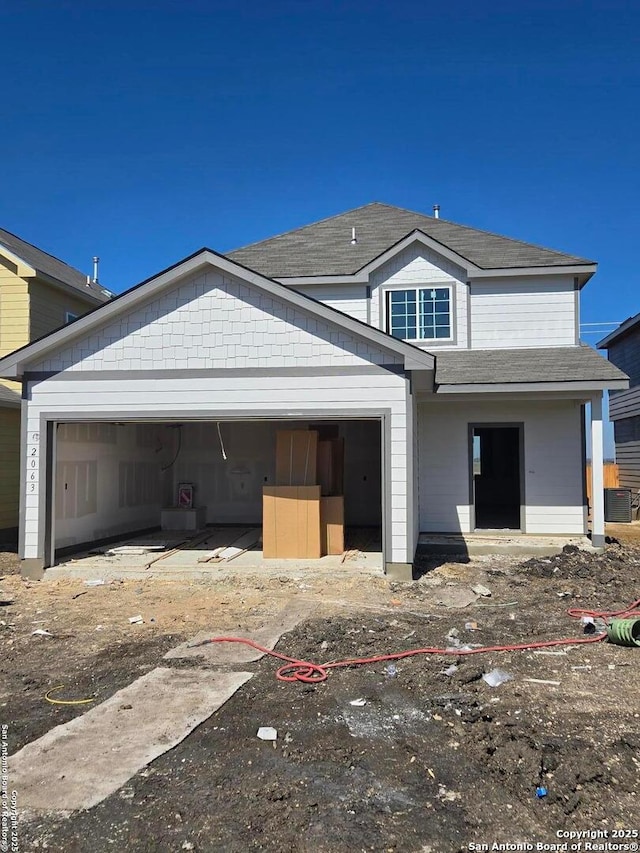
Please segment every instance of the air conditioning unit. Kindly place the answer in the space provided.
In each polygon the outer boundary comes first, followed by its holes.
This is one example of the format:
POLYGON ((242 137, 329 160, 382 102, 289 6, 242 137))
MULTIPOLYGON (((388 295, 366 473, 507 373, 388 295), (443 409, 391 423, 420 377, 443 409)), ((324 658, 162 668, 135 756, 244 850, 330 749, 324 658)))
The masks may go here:
POLYGON ((605 502, 605 521, 617 523, 630 523, 632 520, 632 510, 631 489, 625 488, 608 488, 604 490, 605 502))

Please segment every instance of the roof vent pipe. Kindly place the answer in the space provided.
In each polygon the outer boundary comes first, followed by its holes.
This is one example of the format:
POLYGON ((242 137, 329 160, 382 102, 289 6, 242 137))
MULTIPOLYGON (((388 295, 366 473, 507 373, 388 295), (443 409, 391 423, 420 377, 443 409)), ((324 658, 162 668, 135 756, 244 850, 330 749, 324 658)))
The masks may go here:
POLYGON ((94 255, 93 260, 93 278, 92 280, 94 284, 99 284, 98 269, 100 258, 94 255))
POLYGON ((352 231, 351 244, 354 245, 357 243, 356 228, 354 227, 353 226, 352 231))
POLYGON ((440 217, 440 205, 438 204, 434 204, 433 207, 433 212, 434 218, 439 219, 440 217))

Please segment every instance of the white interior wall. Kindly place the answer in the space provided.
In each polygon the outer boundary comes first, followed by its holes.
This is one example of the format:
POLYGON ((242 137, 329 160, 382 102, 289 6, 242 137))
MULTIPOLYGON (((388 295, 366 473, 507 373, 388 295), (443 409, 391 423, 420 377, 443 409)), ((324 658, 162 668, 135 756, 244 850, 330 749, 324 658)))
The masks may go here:
POLYGON ((173 435, 161 425, 112 424, 104 423, 65 423, 57 427, 55 489, 55 539, 57 548, 98 540, 158 525, 160 508, 167 495, 167 476, 162 470, 172 455, 173 435))
MULTIPOLYGON (((173 495, 177 493, 177 483, 192 483, 195 487, 195 501, 197 506, 207 506, 207 524, 233 523, 262 524, 262 486, 275 484, 276 431, 283 429, 306 429, 315 425, 307 422, 245 421, 241 422, 222 422, 219 427, 227 460, 223 456, 216 422, 185 424, 182 428, 182 448, 172 469, 173 495)), ((345 440, 345 522, 349 525, 368 525, 381 524, 381 452, 379 423, 366 421, 338 422, 339 433, 345 440)))
POLYGON ((422 532, 470 532, 470 488, 468 427, 470 423, 524 423, 525 521, 527 534, 585 534, 582 487, 581 412, 579 401, 432 402, 418 404, 420 495, 420 528, 422 532))
MULTIPOLYGON (((227 459, 223 458, 216 422, 186 423, 179 428, 175 425, 84 423, 61 424, 58 428, 57 443, 55 536, 57 549, 160 525, 160 507, 175 505, 178 484, 185 482, 195 484, 195 505, 207 507, 207 524, 243 523, 260 525, 262 520, 262 487, 275 482, 276 431, 280 429, 308 429, 309 422, 221 422, 220 430, 227 459)), ((380 424, 374 420, 338 423, 339 434, 345 439, 345 523, 354 526, 381 524, 381 457, 380 424)))

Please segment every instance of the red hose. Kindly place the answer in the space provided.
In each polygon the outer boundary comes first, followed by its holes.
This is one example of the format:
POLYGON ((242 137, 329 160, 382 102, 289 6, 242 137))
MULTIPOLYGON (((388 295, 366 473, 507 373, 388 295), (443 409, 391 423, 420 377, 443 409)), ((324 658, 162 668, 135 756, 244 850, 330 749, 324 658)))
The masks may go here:
MULTIPOLYGON (((233 637, 217 637, 209 639, 205 643, 217 643, 226 642, 247 645, 265 654, 287 662, 276 671, 276 679, 287 682, 319 683, 327 679, 329 670, 334 668, 363 665, 387 661, 393 661, 424 654, 463 656, 490 652, 526 650, 564 645, 585 644, 599 642, 606 638, 607 632, 580 638, 550 640, 510 645, 501 645, 469 649, 445 649, 429 647, 362 658, 354 658, 318 664, 287 656, 264 647, 250 639, 233 637)), ((577 608, 570 608, 567 612, 572 618, 580 618, 584 616, 606 620, 614 617, 639 615, 634 613, 640 606, 640 598, 629 607, 618 611, 604 611, 600 612, 577 608)))

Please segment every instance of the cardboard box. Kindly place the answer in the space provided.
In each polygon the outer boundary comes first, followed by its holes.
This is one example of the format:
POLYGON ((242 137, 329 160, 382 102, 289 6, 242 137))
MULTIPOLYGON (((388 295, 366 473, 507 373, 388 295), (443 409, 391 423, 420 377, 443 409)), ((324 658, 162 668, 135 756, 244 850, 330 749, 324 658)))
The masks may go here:
POLYGON ((344 439, 337 438, 329 440, 322 440, 318 442, 317 480, 321 487, 321 495, 326 496, 333 496, 342 495, 344 491, 344 439))
POLYGON ((333 496, 321 498, 321 514, 320 518, 321 528, 321 547, 323 555, 336 555, 344 553, 344 496, 333 496))
POLYGON ((276 434, 276 486, 311 486, 316 484, 318 432, 313 430, 279 430, 276 434))
POLYGON ((267 559, 281 558, 318 559, 321 555, 320 530, 320 486, 279 486, 263 488, 263 556, 267 559))

